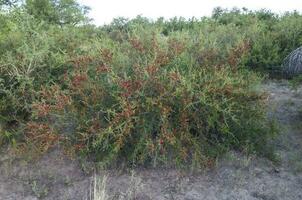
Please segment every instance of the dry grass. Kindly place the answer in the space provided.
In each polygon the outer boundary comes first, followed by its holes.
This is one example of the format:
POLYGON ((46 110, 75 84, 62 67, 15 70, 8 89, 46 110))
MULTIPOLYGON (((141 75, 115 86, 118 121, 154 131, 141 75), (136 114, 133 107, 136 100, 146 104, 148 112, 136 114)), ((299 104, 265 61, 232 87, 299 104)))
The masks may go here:
POLYGON ((117 193, 108 194, 108 184, 109 182, 108 175, 99 175, 95 174, 92 181, 89 192, 89 198, 85 200, 130 200, 139 199, 137 193, 143 189, 143 185, 140 177, 136 176, 135 172, 133 172, 132 171, 130 180, 128 185, 126 191, 116 192, 117 193))

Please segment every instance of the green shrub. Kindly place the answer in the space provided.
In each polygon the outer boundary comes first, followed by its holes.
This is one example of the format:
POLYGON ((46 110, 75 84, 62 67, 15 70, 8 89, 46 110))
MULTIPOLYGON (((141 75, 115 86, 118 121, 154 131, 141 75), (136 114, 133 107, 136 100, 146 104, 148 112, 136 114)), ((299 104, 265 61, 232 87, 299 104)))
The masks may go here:
POLYGON ((23 122, 28 120, 31 114, 31 104, 35 101, 38 96, 37 92, 44 86, 52 82, 56 82, 59 78, 69 67, 68 62, 73 55, 81 52, 85 45, 84 40, 88 41, 87 37, 89 33, 89 27, 84 26, 79 28, 69 27, 60 28, 56 26, 47 24, 34 19, 33 17, 22 11, 17 11, 10 14, 10 25, 8 30, 0 42, 0 51, 1 55, 0 62, 0 81, 1 79, 0 90, 1 94, 0 101, 0 109, 1 121, 5 123, 9 123, 13 121, 19 122, 23 122))
POLYGON ((289 83, 292 88, 292 89, 296 90, 301 86, 302 82, 302 75, 300 75, 293 77, 289 82, 289 83))
MULTIPOLYGON (((35 120, 29 123, 30 136, 41 133, 33 133, 33 127, 43 127, 47 130, 52 130, 56 137, 50 133, 43 135, 47 138, 55 138, 71 145, 78 151, 89 155, 105 164, 111 164, 122 160, 129 164, 190 164, 201 167, 210 163, 212 159, 229 149, 256 150, 262 145, 271 134, 265 115, 264 94, 259 93, 256 87, 261 81, 256 74, 230 66, 226 63, 215 66, 200 65, 197 58, 190 51, 190 44, 185 35, 177 34, 168 38, 155 32, 145 35, 150 32, 139 30, 129 36, 129 40, 118 43, 105 38, 101 39, 92 52, 72 59, 72 66, 64 76, 64 84, 54 84, 44 88, 40 93, 40 99, 33 105, 35 120), (66 128, 66 123, 75 126, 66 128), (50 128, 45 128, 45 123, 50 128)), ((230 50, 230 54, 235 53, 230 50)))
MULTIPOLYGON (((287 20, 299 22, 301 15, 293 14, 279 17, 268 12, 225 11, 210 18, 186 20, 178 17, 167 21, 160 19, 154 22, 140 16, 132 20, 121 18, 115 20, 112 24, 98 28, 80 21, 76 27, 71 24, 54 23, 22 6, 6 12, 2 11, 0 21, 4 22, 0 34, 0 122, 1 126, 0 145, 21 143, 44 152, 59 143, 80 154, 87 155, 108 165, 122 161, 130 165, 141 164, 174 164, 178 165, 187 164, 198 167, 211 164, 215 158, 230 149, 263 153, 266 141, 275 133, 266 117, 266 97, 258 88, 262 76, 248 69, 258 68, 268 71, 280 64, 283 54, 300 42, 285 43, 291 38, 283 38, 285 27, 283 23, 287 20)), ((300 32, 291 25, 293 34, 297 40, 300 36, 300 32)))

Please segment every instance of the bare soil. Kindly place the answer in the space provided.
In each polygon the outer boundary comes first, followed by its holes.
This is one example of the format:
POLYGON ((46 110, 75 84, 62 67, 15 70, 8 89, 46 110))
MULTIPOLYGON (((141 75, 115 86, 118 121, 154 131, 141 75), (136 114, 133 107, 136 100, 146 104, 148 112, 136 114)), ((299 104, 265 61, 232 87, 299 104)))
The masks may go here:
MULTIPOLYGON (((233 152, 226 154, 223 159, 219 160, 215 168, 198 173, 186 173, 175 170, 153 170, 141 169, 134 172, 102 171, 96 176, 101 180, 106 177, 106 193, 109 199, 131 199, 146 200, 150 199, 161 200, 198 200, 202 199, 213 200, 297 200, 302 199, 302 118, 299 113, 302 108, 302 88, 295 91, 291 90, 286 81, 270 81, 262 86, 269 94, 270 115, 276 118, 281 130, 280 136, 270 142, 275 146, 280 162, 276 164, 267 159, 254 156, 248 156, 233 152)), ((56 149, 34 162, 28 162, 24 159, 18 159, 4 153, 0 153, 0 200, 34 200, 38 199, 55 200, 88 200, 93 187, 93 180, 95 176, 89 163, 71 160, 65 156, 60 150, 56 149)))

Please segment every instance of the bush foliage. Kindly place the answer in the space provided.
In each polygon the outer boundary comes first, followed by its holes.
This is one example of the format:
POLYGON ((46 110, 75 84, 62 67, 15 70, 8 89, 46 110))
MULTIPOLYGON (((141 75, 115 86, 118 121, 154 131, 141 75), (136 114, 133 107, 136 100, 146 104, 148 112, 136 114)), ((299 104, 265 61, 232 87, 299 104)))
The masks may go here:
POLYGON ((266 142, 273 134, 270 123, 266 116, 266 95, 259 90, 261 76, 250 68, 265 71, 277 70, 285 55, 302 43, 301 15, 295 12, 279 16, 265 10, 252 12, 245 9, 228 11, 218 8, 214 10, 212 17, 186 20, 181 18, 151 21, 141 16, 131 20, 117 18, 111 24, 98 27, 89 24, 85 14, 86 9, 72 1, 49 1, 48 7, 40 8, 36 1, 32 0, 23 5, 15 6, 9 9, 2 7, 0 18, 1 23, 0 42, 0 106, 1 126, 0 145, 11 143, 23 148, 28 146, 35 147, 38 151, 43 152, 58 144, 63 144, 73 151, 101 161, 106 165, 114 163, 121 160, 129 164, 191 164, 198 167, 211 164, 213 159, 229 149, 261 152, 266 142), (53 7, 64 7, 64 15, 53 7))

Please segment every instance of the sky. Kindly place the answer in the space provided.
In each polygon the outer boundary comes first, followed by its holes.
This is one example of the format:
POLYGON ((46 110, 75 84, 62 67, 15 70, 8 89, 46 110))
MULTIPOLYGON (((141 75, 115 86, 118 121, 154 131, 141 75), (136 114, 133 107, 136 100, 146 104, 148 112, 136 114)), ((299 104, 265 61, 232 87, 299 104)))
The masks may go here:
POLYGON ((263 8, 268 9, 276 13, 281 14, 287 11, 291 11, 296 10, 300 12, 302 11, 302 0, 206 0, 135 0, 78 0, 81 4, 89 6, 91 9, 89 16, 94 24, 99 25, 107 24, 111 22, 113 18, 122 17, 129 18, 133 18, 139 15, 153 19, 161 17, 168 19, 176 16, 179 17, 181 16, 186 18, 195 17, 210 16, 214 8, 219 6, 223 8, 231 8, 235 7, 240 8, 245 7, 251 10, 258 10, 263 8))

